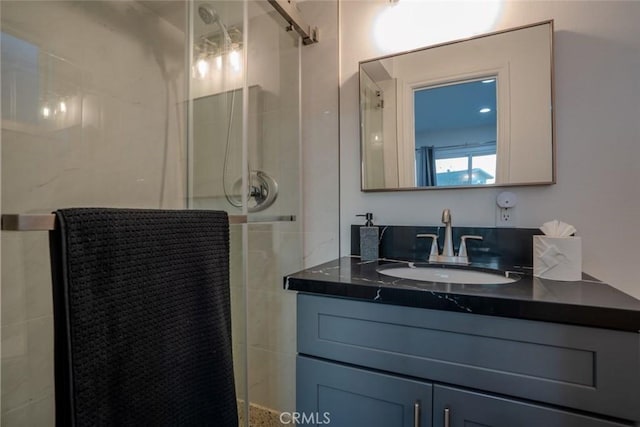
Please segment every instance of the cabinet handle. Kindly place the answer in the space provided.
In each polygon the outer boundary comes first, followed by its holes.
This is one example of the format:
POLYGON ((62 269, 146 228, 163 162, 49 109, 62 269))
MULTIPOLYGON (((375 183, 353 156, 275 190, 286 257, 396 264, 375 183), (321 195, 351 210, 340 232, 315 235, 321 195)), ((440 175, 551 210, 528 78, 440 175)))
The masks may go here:
POLYGON ((414 404, 414 427, 420 427, 420 402, 418 399, 414 404))
POLYGON ((450 427, 450 410, 449 408, 445 408, 444 411, 444 427, 450 427))
POLYGON ((451 414, 451 410, 448 409, 450 408, 444 408, 444 427, 449 427, 451 422, 449 418, 451 414))

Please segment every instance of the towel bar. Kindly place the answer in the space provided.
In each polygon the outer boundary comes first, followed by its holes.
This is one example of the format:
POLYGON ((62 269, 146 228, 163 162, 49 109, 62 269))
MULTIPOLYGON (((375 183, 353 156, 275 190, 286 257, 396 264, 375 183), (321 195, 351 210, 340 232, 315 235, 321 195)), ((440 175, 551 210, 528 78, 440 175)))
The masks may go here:
MULTIPOLYGON (((1 230, 6 231, 42 231, 53 230, 55 226, 55 214, 2 214, 1 219, 1 230)), ((249 223, 291 222, 296 221, 296 215, 290 215, 262 216, 234 215, 229 215, 229 223, 233 225, 249 223)))

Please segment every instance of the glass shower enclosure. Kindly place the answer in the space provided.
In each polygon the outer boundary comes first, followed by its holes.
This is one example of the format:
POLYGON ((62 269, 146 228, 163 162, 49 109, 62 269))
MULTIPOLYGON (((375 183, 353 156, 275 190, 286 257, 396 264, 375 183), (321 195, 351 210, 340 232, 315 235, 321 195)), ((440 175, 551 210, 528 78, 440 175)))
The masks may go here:
MULTIPOLYGON (((236 223, 231 226, 232 331, 236 384, 241 425, 249 425, 249 415, 275 418, 280 411, 292 411, 295 405, 295 298, 282 290, 282 276, 301 267, 300 198, 300 41, 267 1, 1 1, 1 208, 3 214, 44 215, 60 208, 87 206, 177 209, 214 209, 227 211, 236 223)), ((6 426, 54 426, 53 330, 50 269, 47 231, 1 231, 1 425, 6 426)))
POLYGON ((301 267, 300 198, 300 42, 295 32, 285 30, 289 26, 267 1, 194 2, 191 17, 193 21, 189 114, 189 127, 188 199, 191 207, 199 209, 219 209, 247 217, 247 224, 232 227, 232 305, 235 367, 238 394, 244 416, 271 420, 276 425, 279 412, 295 410, 295 297, 282 290, 282 276, 301 267), (238 63, 238 56, 246 59, 238 63))

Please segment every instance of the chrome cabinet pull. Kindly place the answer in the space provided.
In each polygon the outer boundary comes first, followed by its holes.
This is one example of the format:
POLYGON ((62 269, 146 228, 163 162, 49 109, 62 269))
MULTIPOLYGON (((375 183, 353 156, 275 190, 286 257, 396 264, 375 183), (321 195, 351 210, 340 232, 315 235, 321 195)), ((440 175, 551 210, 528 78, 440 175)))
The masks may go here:
POLYGON ((450 427, 450 410, 449 408, 445 408, 444 411, 444 427, 450 427))
POLYGON ((414 427, 420 427, 420 402, 418 399, 414 404, 414 427))

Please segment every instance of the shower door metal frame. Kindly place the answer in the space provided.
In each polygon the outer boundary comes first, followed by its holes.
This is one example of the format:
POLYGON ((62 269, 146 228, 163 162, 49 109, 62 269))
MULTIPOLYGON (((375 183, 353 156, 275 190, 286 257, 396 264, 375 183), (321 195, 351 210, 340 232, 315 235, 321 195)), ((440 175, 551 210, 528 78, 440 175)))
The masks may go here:
POLYGON ((268 0, 269 4, 289 23, 288 31, 295 30, 302 39, 304 46, 319 42, 319 30, 317 26, 313 27, 306 22, 294 2, 290 0, 268 0))
MULTIPOLYGON (((49 231, 55 229, 55 214, 2 214, 1 219, 1 231, 49 231)), ((232 225, 252 223, 263 223, 296 221, 296 215, 282 215, 255 217, 249 217, 246 215, 229 215, 229 224, 232 225)))

